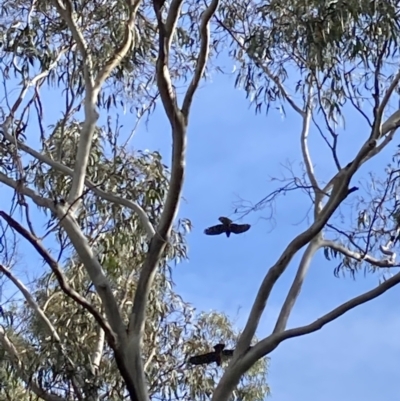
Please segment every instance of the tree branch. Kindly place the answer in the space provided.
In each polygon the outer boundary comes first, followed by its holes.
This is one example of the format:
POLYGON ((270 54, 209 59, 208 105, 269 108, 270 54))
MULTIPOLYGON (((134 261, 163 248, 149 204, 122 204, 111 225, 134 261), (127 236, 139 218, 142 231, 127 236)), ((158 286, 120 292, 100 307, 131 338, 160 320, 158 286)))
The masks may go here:
POLYGON ((241 362, 247 366, 250 367, 259 359, 266 355, 276 348, 279 344, 288 339, 305 335, 319 330, 327 324, 335 320, 349 311, 378 297, 387 291, 400 283, 400 272, 379 285, 375 288, 358 296, 353 298, 334 309, 310 324, 287 330, 281 333, 271 335, 261 341, 252 348, 246 355, 241 362))
MULTIPOLYGON (((109 193, 101 190, 98 186, 88 179, 85 179, 85 184, 88 188, 92 189, 95 194, 104 199, 116 204, 127 207, 137 213, 146 232, 149 239, 154 235, 155 231, 144 210, 140 206, 140 205, 132 201, 109 193)), ((33 149, 24 143, 13 139, 13 137, 5 131, 3 133, 5 138, 12 143, 15 142, 19 149, 20 149, 42 162, 58 171, 67 175, 73 177, 74 171, 68 167, 33 149)), ((0 181, 2 181, 1 177, 0 181)))
POLYGON ((313 257, 315 254, 321 247, 320 235, 318 235, 309 243, 306 250, 303 255, 296 274, 290 289, 286 298, 283 305, 276 323, 273 333, 278 333, 284 331, 285 329, 291 312, 299 295, 307 273, 313 257))
POLYGON ((399 70, 386 92, 381 102, 377 111, 376 121, 374 121, 374 128, 371 134, 371 138, 378 139, 385 135, 383 127, 381 127, 381 122, 385 107, 386 107, 392 95, 394 90, 397 88, 400 81, 400 70, 399 70))
POLYGON ((321 197, 321 189, 320 189, 316 178, 308 146, 308 138, 312 113, 311 99, 312 91, 312 87, 310 84, 308 95, 306 111, 302 117, 303 123, 301 135, 301 149, 306 170, 308 178, 313 188, 315 195, 315 203, 314 218, 317 218, 318 213, 320 209, 321 197))
POLYGON ((116 362, 119 370, 126 383, 130 396, 133 401, 142 401, 140 390, 136 385, 136 377, 138 373, 132 366, 132 361, 126 351, 127 345, 127 338, 125 326, 122 320, 119 308, 113 293, 110 283, 105 274, 101 265, 94 254, 86 238, 82 232, 75 218, 70 214, 68 205, 57 204, 55 207, 57 216, 61 225, 65 230, 96 289, 102 301, 108 321, 112 329, 117 336, 117 344, 109 344, 113 350, 116 362))
POLYGON ((10 361, 13 367, 18 374, 18 375, 25 383, 28 388, 39 397, 45 401, 66 401, 66 399, 54 394, 50 394, 45 391, 38 385, 37 380, 33 379, 29 373, 25 371, 23 364, 21 360, 18 352, 14 345, 8 337, 5 332, 4 328, 0 325, 0 341, 6 351, 10 357, 10 361))
POLYGON ((53 202, 51 199, 45 198, 40 196, 34 191, 30 189, 16 181, 8 177, 4 174, 0 172, 0 182, 1 182, 12 188, 18 192, 30 198, 39 206, 47 208, 51 210, 54 210, 52 206, 53 202))
MULTIPOLYGON (((0 215, 5 221, 31 244, 42 258, 44 259, 54 273, 61 288, 65 294, 90 313, 95 319, 103 330, 106 332, 111 344, 116 342, 115 336, 109 324, 104 319, 94 306, 69 285, 60 267, 57 262, 44 247, 41 242, 36 238, 27 230, 9 215, 3 211, 0 211, 0 215)), ((25 291, 16 283, 9 272, 10 275, 6 274, 17 286, 24 295, 26 297, 25 291)), ((26 298, 31 307, 38 313, 37 308, 26 298)), ((56 340, 60 341, 54 328, 52 332, 53 336, 57 335, 56 340)), ((42 319, 47 319, 44 313, 42 319)), ((48 320, 46 323, 52 325, 48 320)), ((19 283, 22 287, 23 283, 19 283)), ((31 302, 34 302, 33 297, 31 302)), ((29 291, 27 294, 30 296, 29 291)))
POLYGON ((162 9, 164 1, 160 0, 154 0, 153 5, 158 24, 159 40, 158 58, 156 65, 156 77, 161 99, 172 130, 172 151, 171 174, 168 193, 156 232, 150 242, 146 258, 138 282, 128 326, 129 347, 127 352, 135 373, 135 384, 140 400, 145 401, 149 400, 141 352, 142 342, 148 297, 152 283, 155 276, 158 263, 163 254, 166 245, 168 241, 173 222, 177 213, 184 180, 185 165, 187 117, 179 109, 176 102, 176 96, 173 90, 168 66, 169 52, 173 34, 176 27, 183 0, 172 0, 166 24, 162 21, 162 9))
MULTIPOLYGON (((384 137, 384 140, 377 146, 368 153, 365 156, 360 162, 360 166, 373 157, 381 152, 393 138, 396 131, 400 126, 400 110, 395 111, 385 122, 382 126, 381 133, 381 138, 384 137)), ((332 187, 334 182, 337 178, 338 174, 334 176, 322 190, 326 194, 332 187)))
POLYGON ((118 66, 126 55, 133 44, 133 31, 137 12, 141 2, 141 0, 125 0, 129 10, 129 16, 125 27, 124 38, 120 46, 115 52, 109 59, 101 70, 98 74, 95 81, 95 87, 100 89, 105 80, 107 79, 114 68, 118 66))
POLYGON ((134 381, 135 372, 130 368, 131 362, 127 356, 125 351, 127 338, 123 323, 119 313, 119 309, 111 290, 109 283, 102 270, 102 267, 94 256, 92 251, 88 244, 87 240, 83 235, 75 219, 65 213, 69 210, 67 207, 60 209, 60 205, 56 208, 52 200, 40 197, 32 190, 9 178, 0 172, 0 181, 29 197, 39 206, 45 207, 56 213, 60 220, 61 224, 67 233, 78 254, 97 290, 103 303, 106 299, 106 311, 108 320, 112 329, 117 335, 118 344, 109 344, 113 349, 116 363, 121 374, 124 379, 132 401, 142 401, 138 396, 135 386, 134 381), (104 285, 104 291, 101 291, 101 285, 104 285))
POLYGON ((219 0, 212 0, 210 4, 204 12, 201 19, 200 29, 201 37, 201 42, 199 55, 197 61, 195 72, 191 82, 187 90, 183 103, 182 108, 182 112, 187 120, 189 112, 191 106, 194 94, 198 87, 200 81, 204 73, 209 53, 209 42, 210 40, 209 23, 212 17, 215 13, 219 4, 219 0))
POLYGON ((335 180, 330 197, 318 217, 310 227, 304 231, 291 241, 277 261, 269 270, 264 279, 259 289, 244 330, 240 337, 232 360, 220 381, 213 395, 212 401, 227 401, 234 388, 245 371, 244 366, 240 361, 246 353, 250 345, 255 333, 271 292, 276 282, 284 272, 295 254, 304 246, 312 240, 323 228, 343 200, 348 196, 349 192, 348 186, 352 177, 358 169, 361 162, 376 145, 376 141, 372 140, 368 140, 364 144, 352 162, 338 173, 335 180))
POLYGON ((369 263, 374 266, 381 268, 386 268, 397 267, 400 265, 393 263, 389 260, 385 259, 386 260, 380 260, 375 258, 368 254, 362 254, 356 251, 352 251, 343 245, 331 240, 321 240, 321 247, 328 247, 350 258, 354 259, 358 261, 365 261, 369 263))
POLYGON ((93 368, 93 375, 97 375, 102 357, 104 348, 105 337, 105 333, 103 329, 99 327, 99 331, 96 346, 91 359, 91 364, 93 368))
MULTIPOLYGON (((76 220, 71 215, 67 205, 57 204, 55 207, 57 215, 60 221, 60 225, 64 228, 82 262, 84 265, 101 299, 106 312, 107 318, 113 331, 118 335, 118 339, 124 338, 125 334, 125 328, 114 296, 109 281, 104 273, 101 265, 98 261, 91 248, 86 237, 82 232, 76 220)), ((108 327, 102 327, 107 333, 108 327)))
POLYGON ((73 210, 79 206, 79 202, 75 202, 81 195, 83 190, 83 186, 93 135, 97 120, 99 116, 96 110, 96 101, 100 88, 95 86, 95 82, 93 76, 93 67, 90 53, 84 37, 81 31, 74 20, 72 8, 70 0, 54 0, 54 3, 60 15, 68 26, 81 54, 82 60, 85 89, 84 109, 85 117, 82 127, 79 139, 72 183, 68 198, 69 204, 74 205, 73 210))
POLYGON ((87 166, 90 154, 91 146, 94 132, 99 115, 96 110, 96 101, 101 89, 102 85, 112 71, 121 61, 125 56, 131 47, 133 40, 133 36, 132 32, 135 20, 137 10, 140 4, 140 0, 133 0, 127 1, 129 9, 129 16, 126 26, 124 39, 121 45, 101 70, 95 80, 93 77, 93 69, 90 52, 84 38, 82 33, 73 19, 73 14, 70 0, 65 0, 63 5, 60 0, 54 0, 58 11, 69 27, 80 51, 82 57, 85 86, 85 97, 84 104, 85 118, 80 135, 79 139, 72 183, 68 198, 68 204, 73 205, 71 209, 75 209, 80 205, 77 201, 83 193, 87 166))

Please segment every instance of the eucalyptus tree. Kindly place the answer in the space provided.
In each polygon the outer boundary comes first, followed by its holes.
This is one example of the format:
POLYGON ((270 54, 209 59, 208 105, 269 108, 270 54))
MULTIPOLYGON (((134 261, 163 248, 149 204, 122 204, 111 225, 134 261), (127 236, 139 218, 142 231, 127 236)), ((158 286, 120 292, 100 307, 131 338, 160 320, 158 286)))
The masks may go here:
MULTIPOLYGON (((1 172, 2 195, 10 197, 0 211, 2 234, 1 276, 7 285, 7 293, 15 287, 22 298, 3 304, 0 331, 0 395, 10 399, 77 400, 124 399, 205 399, 210 397, 222 369, 212 366, 191 368, 186 356, 208 351, 214 343, 223 341, 234 348, 238 334, 227 317, 220 313, 198 313, 173 291, 172 265, 187 257, 185 234, 191 227, 188 219, 176 220, 185 172, 186 134, 192 102, 200 81, 205 74, 210 52, 209 24, 219 2, 214 0, 207 5, 183 4, 182 0, 170 2, 129 0, 117 1, 4 1, 0 3, 1 27, 1 63, 3 95, 1 99, 1 172), (141 118, 149 118, 157 102, 164 109, 172 136, 172 159, 168 169, 158 152, 128 150, 130 136, 123 130, 118 116, 122 111, 131 115, 132 134, 141 118), (48 268, 31 282, 18 273, 22 240, 27 249, 34 250, 48 268), (185 93, 180 102, 175 87, 188 79, 185 93)), ((248 400, 262 400, 268 392, 265 359, 254 366, 237 387, 235 397, 248 400)))
POLYGON ((2 38, 1 62, 5 95, 2 100, 2 137, 0 182, 15 192, 13 207, 25 212, 20 223, 12 213, 1 211, 5 231, 2 238, 9 251, 3 253, 2 274, 18 287, 29 308, 17 310, 16 321, 0 328, 1 352, 8 357, 1 372, 17 392, 23 382, 35 396, 48 400, 119 397, 127 390, 131 400, 209 397, 219 401, 229 400, 236 388, 248 388, 237 397, 261 399, 266 390, 262 375, 266 363, 261 359, 287 339, 314 332, 353 308, 376 297, 399 283, 398 272, 370 291, 344 303, 308 325, 289 329, 287 323, 314 255, 323 249, 328 257, 341 258, 335 273, 398 268, 394 247, 398 236, 397 153, 383 178, 368 181, 367 191, 360 191, 354 182, 359 169, 389 146, 400 124, 400 111, 395 103, 400 74, 397 68, 398 8, 395 2, 343 1, 326 2, 295 0, 287 2, 227 1, 113 1, 72 2, 65 0, 30 2, 2 1, 2 38), (189 221, 175 222, 184 179, 186 136, 191 104, 200 81, 229 43, 229 52, 237 66, 237 85, 243 87, 258 112, 277 103, 284 113, 287 107, 300 118, 300 149, 305 168, 304 176, 293 176, 285 186, 256 206, 267 206, 283 191, 303 190, 313 203, 312 221, 306 229, 290 241, 261 284, 245 328, 238 339, 222 315, 201 315, 193 321, 187 305, 171 290, 170 264, 186 256, 182 231, 189 221), (153 110, 158 100, 162 104, 172 132, 172 157, 169 173, 156 153, 128 153, 116 115, 120 108, 136 113, 131 126, 153 110), (200 343, 217 341, 222 335, 236 350, 214 392, 215 373, 206 369, 187 372, 176 366, 200 343), (257 343, 254 336, 275 284, 293 259, 304 248, 301 261, 272 333, 257 343), (36 283, 32 291, 12 272, 14 234, 24 237, 49 266, 52 272, 36 283), (337 172, 324 183, 314 168, 309 148, 310 134, 324 139, 337 172), (343 130, 346 113, 357 113, 366 123, 358 147, 352 142, 354 157, 344 161, 337 144, 348 140, 343 130), (45 126, 45 99, 55 86, 62 102, 62 117, 45 126), (30 216, 33 203, 40 208, 41 216, 48 218, 45 232, 39 236, 30 216), (358 210, 355 221, 339 227, 338 220, 345 201, 358 210), (56 239, 58 256, 54 257, 44 242, 49 237, 56 239), (185 85, 185 92, 178 96, 176 88, 185 85))

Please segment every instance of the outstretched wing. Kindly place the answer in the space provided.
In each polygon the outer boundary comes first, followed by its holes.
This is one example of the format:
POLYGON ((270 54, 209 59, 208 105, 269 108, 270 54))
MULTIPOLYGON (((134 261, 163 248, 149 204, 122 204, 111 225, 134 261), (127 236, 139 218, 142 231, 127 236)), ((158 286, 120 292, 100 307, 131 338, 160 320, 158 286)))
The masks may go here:
POLYGON ((206 364, 210 364, 217 361, 217 356, 215 352, 211 352, 209 353, 203 354, 194 356, 190 358, 189 359, 189 363, 190 363, 194 365, 206 364))
POLYGON ((218 219, 222 224, 229 225, 232 223, 232 220, 226 217, 219 217, 218 219))
POLYGON ((248 224, 236 224, 232 223, 230 226, 230 231, 235 234, 238 234, 243 233, 249 230, 251 226, 248 224))
POLYGON ((204 232, 207 235, 219 235, 225 232, 226 230, 225 226, 222 224, 218 225, 216 225, 205 229, 204 232))

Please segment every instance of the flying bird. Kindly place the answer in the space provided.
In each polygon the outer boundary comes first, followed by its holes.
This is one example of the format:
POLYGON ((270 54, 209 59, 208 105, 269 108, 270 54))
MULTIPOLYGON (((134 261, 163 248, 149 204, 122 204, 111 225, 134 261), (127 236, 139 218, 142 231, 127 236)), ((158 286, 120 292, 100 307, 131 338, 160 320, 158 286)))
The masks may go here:
POLYGON ((219 221, 223 224, 219 224, 205 229, 204 232, 207 235, 219 235, 223 233, 225 233, 227 237, 229 237, 231 233, 238 234, 243 233, 249 230, 251 226, 248 224, 236 224, 232 222, 233 221, 226 217, 219 217, 219 221))
POLYGON ((213 347, 215 351, 204 354, 197 355, 189 358, 189 363, 195 365, 206 364, 210 364, 214 362, 220 367, 223 357, 232 357, 234 350, 224 350, 226 344, 218 344, 213 347))

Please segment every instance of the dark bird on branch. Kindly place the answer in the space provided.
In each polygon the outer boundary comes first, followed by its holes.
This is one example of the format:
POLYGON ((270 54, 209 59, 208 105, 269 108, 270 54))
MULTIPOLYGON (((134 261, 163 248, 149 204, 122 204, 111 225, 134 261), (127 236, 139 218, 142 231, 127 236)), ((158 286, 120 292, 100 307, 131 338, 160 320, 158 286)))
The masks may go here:
POLYGON ((232 222, 233 221, 226 217, 219 217, 219 221, 223 224, 216 225, 205 229, 204 232, 207 235, 219 235, 226 232, 226 236, 229 237, 231 233, 238 234, 243 233, 249 230, 251 226, 248 224, 236 224, 232 222))
POLYGON ((204 354, 197 355, 189 358, 189 363, 195 365, 206 364, 210 364, 214 362, 219 366, 221 365, 221 361, 225 358, 232 357, 234 350, 224 350, 226 344, 218 344, 213 347, 216 352, 211 352, 204 354))

